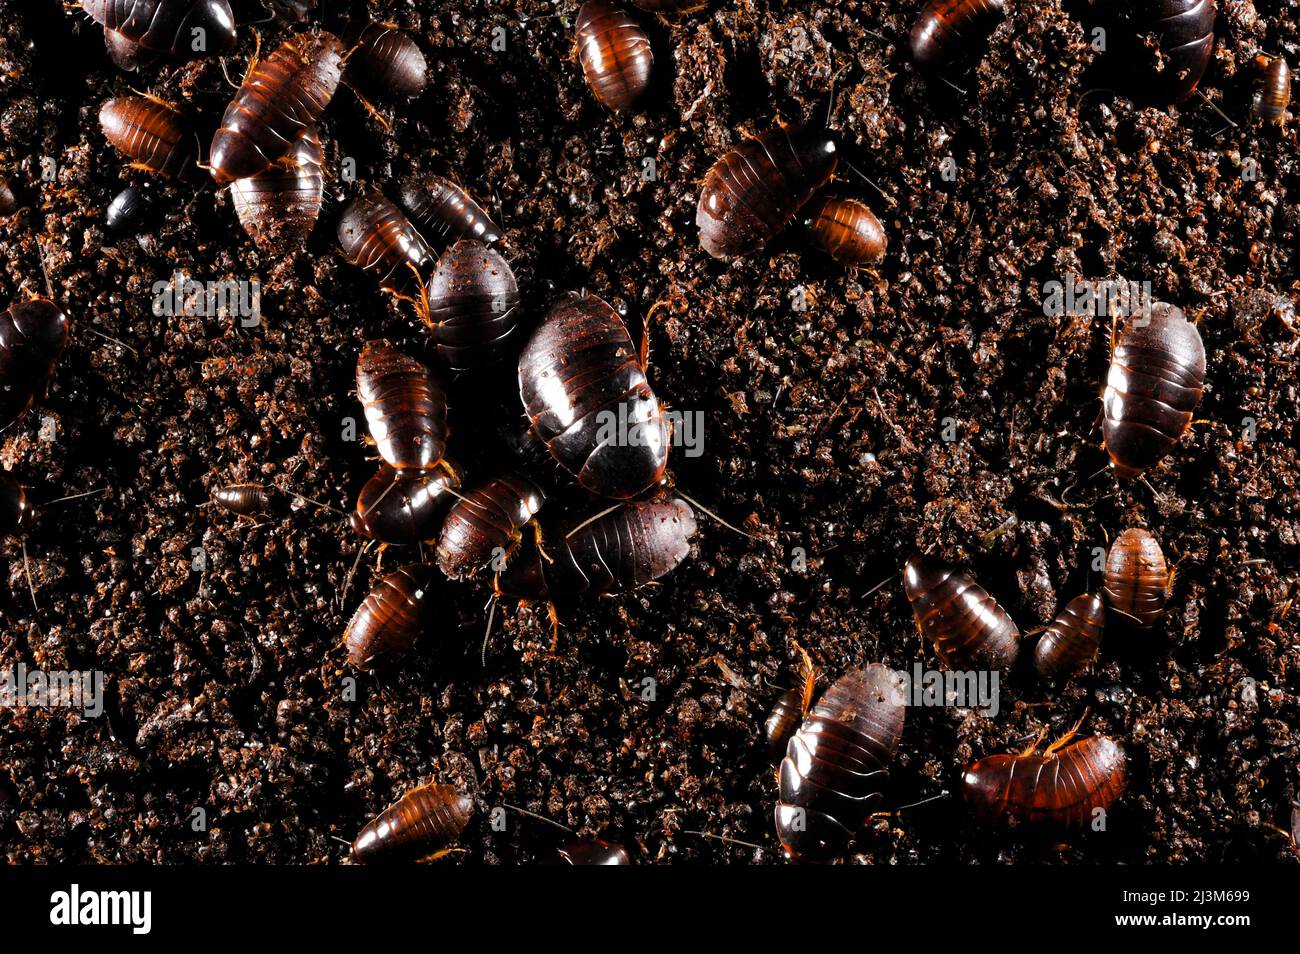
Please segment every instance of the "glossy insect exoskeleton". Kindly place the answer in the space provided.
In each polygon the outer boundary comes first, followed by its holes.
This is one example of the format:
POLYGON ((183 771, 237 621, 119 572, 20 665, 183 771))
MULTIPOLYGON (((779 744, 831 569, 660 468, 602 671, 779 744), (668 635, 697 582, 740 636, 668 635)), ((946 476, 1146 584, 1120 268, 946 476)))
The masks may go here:
POLYGON ((426 287, 429 322, 433 329, 432 337, 439 353, 451 369, 458 371, 473 370, 511 357, 518 347, 523 318, 517 281, 509 264, 499 252, 475 240, 461 239, 443 253, 426 287))
POLYGON ((311 16, 319 0, 262 0, 263 4, 270 10, 277 21, 284 23, 304 22, 311 16))
POLYGON ((288 154, 305 132, 313 127, 332 98, 340 81, 344 48, 336 36, 325 32, 296 34, 268 57, 254 64, 226 110, 211 143, 209 163, 213 177, 221 186, 262 172, 288 154))
POLYGON ((803 127, 773 129, 740 143, 713 165, 705 177, 697 207, 696 221, 702 247, 715 258, 735 258, 762 248, 782 229, 817 190, 829 180, 837 165, 837 147, 834 138, 825 130, 803 127))
POLYGON ((405 292, 420 288, 433 263, 434 254, 419 232, 394 204, 378 193, 369 193, 351 200, 343 209, 338 226, 338 241, 349 262, 375 275, 383 289, 396 292, 405 292))
POLYGON ((201 173, 194 161, 197 155, 197 140, 180 113, 162 101, 142 96, 126 96, 107 100, 101 108, 98 119, 108 142, 131 160, 131 166, 170 178, 193 182, 202 181, 201 173))
POLYGON ((1157 463, 1171 449, 1191 424, 1192 414, 1201 397, 1205 380, 1206 354, 1199 332, 1177 307, 1159 302, 1151 304, 1148 317, 1136 315, 1129 320, 1113 349, 1104 397, 1103 439, 1115 473, 1123 478, 1133 477, 1157 463))
POLYGON ((445 393, 438 379, 420 362, 396 350, 384 341, 371 341, 366 344, 357 362, 357 395, 363 406, 370 433, 383 460, 396 470, 426 470, 435 466, 443 457, 447 435, 447 406, 445 393))
POLYGON ((950 669, 1012 669, 1018 656, 1020 633, 1010 615, 980 586, 969 576, 943 561, 916 555, 904 567, 904 587, 920 632, 932 642, 942 663, 950 669))
POLYGON ((629 499, 659 481, 666 470, 670 437, 662 406, 650 386, 626 328, 613 308, 597 296, 568 293, 559 299, 523 349, 518 362, 520 394, 532 428, 558 462, 592 493, 609 497, 629 499))
POLYGON ((104 26, 106 31, 113 31, 144 49, 183 58, 228 53, 235 47, 236 27, 229 0, 81 0, 81 5, 92 18, 104 26))
POLYGON ((1040 678, 1050 681, 1065 681, 1085 670, 1097 659, 1104 622, 1104 604, 1097 594, 1089 593, 1078 596, 1065 606, 1041 636, 1034 650, 1034 667, 1040 678))
POLYGON ((253 483, 225 485, 213 491, 213 500, 226 510, 242 516, 251 516, 265 512, 269 506, 269 496, 264 486, 253 483))
POLYGON ((764 737, 770 754, 775 758, 785 751, 789 741, 803 720, 803 692, 798 688, 788 690, 778 697, 764 722, 764 737))
POLYGON ((8 427, 28 408, 36 394, 52 376, 55 365, 67 341, 69 330, 68 316, 57 306, 44 298, 16 302, 0 314, 0 429, 8 427))
POLYGON ((364 537, 388 544, 412 544, 438 538, 438 520, 444 508, 453 498, 452 492, 461 486, 457 468, 445 458, 437 469, 402 474, 394 470, 385 463, 360 492, 352 519, 353 530, 364 537))
POLYGON ((1284 123, 1291 97, 1291 71, 1285 59, 1280 56, 1272 57, 1261 55, 1255 59, 1255 66, 1257 71, 1256 86, 1252 101, 1251 111, 1256 118, 1267 123, 1284 123))
POLYGON ((344 641, 349 663, 362 669, 378 656, 394 660, 410 650, 423 630, 434 594, 431 588, 437 571, 432 563, 406 565, 384 576, 373 588, 355 612, 345 632, 344 641))
POLYGON ((929 0, 910 31, 909 40, 913 60, 921 66, 932 66, 944 62, 972 42, 988 36, 1005 14, 1005 0, 929 0))
POLYGON ((21 530, 31 517, 24 486, 7 471, 0 470, 0 538, 21 530))
POLYGON ((358 863, 403 862, 430 860, 446 853, 468 823, 474 809, 473 798, 450 785, 429 783, 412 790, 365 825, 352 844, 352 860, 358 863))
POLYGON ((963 794, 978 819, 987 823, 1004 823, 1011 820, 1033 824, 1046 824, 1064 828, 1082 828, 1092 823, 1098 809, 1107 812, 1124 791, 1126 780, 1126 755, 1119 744, 1105 736, 1093 736, 1064 747, 1058 742, 1039 755, 1031 749, 1023 753, 996 755, 974 762, 963 775, 963 794))
POLYGON ((0 216, 6 216, 11 214, 18 208, 18 200, 8 180, 0 175, 0 216))
POLYGON ((776 833, 789 858, 820 862, 843 851, 883 796, 890 764, 897 750, 904 723, 905 707, 898 676, 883 665, 875 664, 847 673, 829 687, 790 740, 779 773, 780 796, 775 811, 776 833))
POLYGON ((460 186, 436 174, 407 178, 401 183, 398 201, 425 241, 435 246, 444 246, 458 238, 474 239, 489 245, 501 240, 504 235, 477 202, 460 186))
POLYGON ((321 209, 324 187, 322 168, 322 146, 315 128, 306 131, 284 158, 264 171, 231 183, 230 194, 235 211, 246 232, 258 247, 271 254, 283 254, 302 246, 313 230, 321 209))
POLYGON ((631 859, 626 849, 619 845, 599 840, 583 840, 570 843, 559 849, 559 855, 567 863, 573 865, 631 865, 631 859))
POLYGON ((413 98, 423 94, 428 82, 428 66, 423 52, 407 33, 391 25, 370 22, 357 35, 348 37, 349 51, 344 79, 348 84, 368 94, 379 94, 394 98, 413 98))
POLYGON ((1138 528, 1128 528, 1117 537, 1108 553, 1104 573, 1103 594, 1110 609, 1140 629, 1148 629, 1160 619, 1171 592, 1172 578, 1158 540, 1148 531, 1138 528))
POLYGON ((117 194, 107 208, 105 215, 105 223, 108 228, 117 232, 125 232, 133 228, 141 219, 147 206, 146 200, 140 190, 133 187, 128 187, 117 194))
POLYGON ((887 239, 882 225, 867 205, 857 200, 826 197, 811 202, 805 218, 814 241, 837 263, 850 267, 873 264, 883 259, 887 246, 887 239))
POLYGON ((1163 84, 1173 102, 1182 102, 1193 94, 1208 65, 1214 46, 1214 29, 1217 13, 1215 0, 1157 0, 1158 17, 1156 27, 1160 51, 1164 59, 1163 84))
POLYGON ((597 99, 610 110, 617 112, 632 112, 649 86, 653 64, 653 54, 648 37, 638 24, 624 11, 606 0, 587 0, 578 10, 576 21, 576 37, 579 57, 587 82, 597 99))
POLYGON ((455 502, 443 523, 437 546, 437 562, 444 574, 453 579, 464 579, 485 566, 500 552, 503 558, 518 544, 524 527, 530 524, 543 505, 545 498, 542 490, 526 478, 507 476, 494 479, 465 494, 455 502))
POLYGON ((159 54, 149 51, 114 30, 105 30, 104 35, 106 51, 114 65, 126 72, 133 72, 153 62, 159 54))

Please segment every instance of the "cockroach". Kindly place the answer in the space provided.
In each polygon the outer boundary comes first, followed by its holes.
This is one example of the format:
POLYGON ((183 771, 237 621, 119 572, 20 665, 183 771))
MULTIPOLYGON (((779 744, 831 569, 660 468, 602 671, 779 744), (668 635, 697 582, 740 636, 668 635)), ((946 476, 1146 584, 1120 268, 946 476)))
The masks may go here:
POLYGON ((361 490, 351 519, 353 530, 361 536, 386 544, 413 544, 438 538, 438 519, 460 484, 459 472, 455 465, 444 458, 436 469, 412 472, 397 472, 385 462, 361 490))
POLYGON ((405 565, 383 577, 373 588, 352 616, 344 635, 344 642, 350 665, 363 669, 376 657, 398 658, 410 650, 423 629, 433 597, 432 585, 437 571, 432 563, 405 565))
POLYGON ((443 253, 425 289, 426 311, 438 352, 453 371, 467 371, 483 367, 509 357, 518 346, 519 333, 524 323, 517 280, 507 260, 497 251, 476 240, 461 239, 443 253))
POLYGON ((154 61, 158 54, 152 52, 113 30, 104 30, 104 36, 106 50, 111 61, 120 69, 126 72, 134 72, 154 61))
POLYGON ((357 395, 363 406, 370 433, 383 460, 397 471, 426 470, 435 466, 443 456, 447 435, 447 405, 445 393, 438 379, 420 362, 398 351, 385 341, 371 341, 366 344, 358 360, 357 371, 357 395))
POLYGON ((598 100, 611 111, 627 113, 634 110, 649 86, 653 64, 653 53, 648 37, 632 17, 606 0, 588 0, 579 8, 576 19, 576 39, 579 57, 587 83, 598 100))
POLYGON ((105 214, 105 224, 111 230, 117 232, 125 232, 135 227, 143 215, 147 204, 142 192, 134 187, 127 187, 117 194, 107 207, 105 214))
POLYGON ((544 504, 545 497, 542 489, 526 478, 514 476, 498 477, 461 496, 451 508, 443 523, 437 546, 437 563, 445 575, 453 579, 464 579, 490 562, 499 551, 505 558, 519 542, 523 528, 530 524, 544 504))
POLYGON ((459 238, 473 239, 489 245, 502 240, 503 234, 477 202, 460 186, 440 176, 427 175, 420 177, 409 177, 400 184, 398 201, 423 238, 432 245, 443 246, 459 238))
POLYGON ((30 517, 30 509, 23 485, 7 471, 0 470, 0 539, 22 529, 30 517))
POLYGON ((882 225, 866 204, 854 199, 823 197, 813 201, 808 208, 806 221, 814 242, 839 264, 849 267, 874 264, 882 259, 887 247, 887 239, 882 225))
POLYGON ((1214 29, 1217 13, 1215 0, 1157 0, 1157 28, 1159 49, 1166 63, 1164 70, 1165 84, 1169 95, 1174 102, 1182 102, 1191 96, 1196 89, 1208 65, 1214 46, 1214 29))
POLYGON ((50 379, 68 338, 69 323, 66 315, 56 304, 44 299, 34 299, 14 303, 0 315, 0 429, 8 428, 29 407, 36 394, 50 379))
POLYGON ((740 143, 716 162, 706 175, 698 202, 696 219, 701 245, 712 257, 723 259, 740 257, 762 248, 782 229, 817 190, 829 180, 837 165, 837 142, 827 131, 804 126, 789 128, 778 127, 740 143))
POLYGON ((212 500, 228 511, 243 516, 252 516, 263 513, 269 508, 269 496, 264 485, 253 483, 229 484, 218 488, 213 493, 212 500))
POLYGON ((445 854, 467 825, 474 811, 473 798, 451 785, 430 783, 411 790, 365 825, 352 844, 352 860, 357 863, 402 862, 432 860, 445 854))
POLYGON ((641 360, 620 317, 611 306, 597 296, 566 293, 555 304, 524 347, 518 363, 520 395, 532 428, 554 457, 585 488, 598 495, 616 498, 631 498, 659 481, 666 471, 669 447, 669 431, 661 404, 648 383, 641 360))
POLYGON ((307 130, 284 158, 264 171, 230 183, 230 194, 235 211, 246 232, 258 247, 271 254, 283 254, 302 246, 313 230, 321 209, 324 189, 321 143, 316 128, 307 130))
POLYGON ((131 160, 131 166, 166 177, 191 182, 203 181, 196 163, 197 142, 183 115, 167 104, 153 97, 126 96, 110 99, 104 103, 99 114, 99 122, 108 142, 131 160))
POLYGON ((922 66, 930 67, 943 63, 971 43, 988 36, 1005 14, 1005 0, 929 0, 910 31, 909 42, 913 61, 922 66))
POLYGON ((944 561, 916 555, 904 567, 904 587, 920 633, 932 641, 942 664, 951 669, 1012 669, 1019 652, 1020 633, 1010 615, 972 578, 944 561))
POLYGON ((1096 660, 1103 630, 1105 610, 1102 600, 1096 593, 1087 593, 1076 597, 1065 606, 1041 636, 1034 650, 1034 666, 1039 677, 1048 681, 1066 681, 1084 670, 1096 660))
POLYGON ((356 34, 348 36, 349 51, 344 78, 345 82, 366 94, 381 94, 393 98, 413 98, 422 94, 428 85, 428 66, 424 54, 409 34, 390 24, 370 22, 356 34))
POLYGON ((905 706, 898 675, 875 662, 863 669, 851 670, 830 686, 789 741, 779 772, 779 798, 775 810, 776 833, 789 858, 820 862, 844 850, 882 797, 888 778, 888 768, 896 753, 904 724, 905 706))
POLYGON ((211 143, 209 165, 214 178, 219 186, 260 173, 285 156, 309 128, 313 127, 332 98, 340 81, 344 49, 340 39, 325 31, 299 34, 286 41, 269 57, 254 64, 226 110, 211 143))
POLYGON ((236 24, 228 0, 81 0, 81 5, 92 18, 104 26, 106 31, 113 31, 144 49, 183 58, 230 53, 236 42, 236 24), (203 36, 203 49, 195 49, 194 39, 203 36))
POLYGON ((1150 629, 1162 616, 1171 591, 1174 574, 1169 570, 1158 540, 1149 532, 1140 528, 1128 528, 1117 537, 1107 555, 1102 592, 1110 609, 1124 617, 1139 629, 1150 629))
POLYGON ((1151 304, 1148 316, 1131 318, 1114 346, 1104 396, 1103 438, 1113 471, 1121 478, 1129 478, 1142 473, 1163 458, 1188 428, 1205 383, 1206 353, 1198 330, 1177 307, 1161 302, 1151 304))
POLYGON ((573 841, 559 849, 559 855, 569 865, 630 865, 632 861, 627 851, 623 846, 600 840, 599 839, 573 841))
POLYGON ((1257 72, 1256 79, 1256 88, 1253 95, 1251 111, 1256 118, 1266 123, 1285 123, 1286 113, 1291 97, 1291 72, 1288 64, 1282 56, 1271 57, 1261 54, 1254 61, 1257 72))
POLYGON ((774 704, 764 724, 764 734, 770 755, 775 758, 780 756, 786 749, 790 739, 798 728, 812 703, 816 684, 816 670, 807 652, 796 644, 801 660, 802 685, 784 692, 774 704))
POLYGON ((263 4, 267 7, 277 21, 284 23, 304 22, 308 20, 317 5, 317 0, 262 0, 263 4))
POLYGON ((338 241, 349 262, 378 277, 381 288, 398 293, 419 289, 433 264, 434 256, 426 241, 401 211, 383 195, 371 192, 351 200, 342 211, 338 227, 338 241))

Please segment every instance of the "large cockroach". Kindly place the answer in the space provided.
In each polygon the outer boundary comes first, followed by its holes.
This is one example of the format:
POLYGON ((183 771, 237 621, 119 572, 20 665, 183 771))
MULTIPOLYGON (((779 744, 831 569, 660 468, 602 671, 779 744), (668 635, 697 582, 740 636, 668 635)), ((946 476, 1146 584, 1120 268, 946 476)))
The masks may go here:
POLYGON ((444 246, 458 238, 474 239, 489 245, 501 240, 504 235, 477 202, 462 187, 438 175, 426 175, 404 179, 399 187, 398 201, 425 241, 435 246, 444 246))
POLYGON ((903 573, 904 585, 920 633, 932 641, 942 664, 951 669, 991 669, 1010 670, 1014 665, 1019 654, 1020 633, 1010 615, 980 586, 969 576, 943 561, 917 555, 907 562, 903 573))
POLYGON ((114 30, 104 30, 104 36, 106 50, 112 62, 120 69, 126 72, 134 72, 153 62, 160 55, 144 48, 114 30))
POLYGON ((801 126, 788 129, 779 127, 742 142, 712 165, 705 178, 698 201, 696 222, 702 247, 715 258, 735 258, 754 252, 768 243, 831 176, 837 165, 837 141, 825 130, 801 126))
POLYGON ((578 10, 575 29, 578 53, 587 83, 598 100, 614 112, 632 112, 649 86, 653 64, 653 54, 648 37, 632 17, 606 0, 586 0, 578 10))
POLYGON ((438 518, 460 485, 460 476, 454 464, 444 458, 436 469, 411 472, 397 472, 385 462, 361 490, 351 519, 354 532, 383 544, 413 544, 438 538, 438 518))
POLYGON ((419 47, 407 33, 390 24, 370 22, 355 35, 348 35, 349 51, 344 79, 350 86, 365 94, 380 94, 393 98, 413 98, 422 94, 428 85, 428 67, 426 59, 419 47))
POLYGON ((1034 666, 1039 677, 1048 681, 1065 681, 1082 672, 1096 660, 1104 625, 1105 613, 1103 601, 1096 593, 1089 593, 1078 596, 1065 606, 1043 633, 1035 647, 1034 666))
POLYGON ((264 485, 253 483, 242 483, 222 486, 213 491, 212 500, 227 511, 243 516, 254 516, 268 510, 270 501, 268 493, 264 485))
POLYGON ((202 176, 195 162, 197 155, 197 141, 183 116, 169 105, 153 97, 127 96, 107 100, 99 111, 99 122, 108 142, 131 160, 132 167, 167 177, 192 182, 202 181, 202 176))
POLYGON ((403 862, 430 860, 445 854, 467 825, 474 811, 473 799, 452 785, 430 783, 411 790, 365 825, 352 844, 352 860, 358 863, 403 862))
POLYGON ((909 42, 913 61, 922 66, 935 66, 951 58, 970 44, 988 36, 1005 15, 1005 0, 929 0, 910 31, 909 42))
POLYGON ((438 379, 420 362, 398 351, 385 341, 368 341, 357 361, 357 395, 363 406, 370 433, 383 460, 397 471, 427 470, 435 466, 443 457, 447 435, 447 405, 445 393, 438 379))
POLYGON ((595 839, 570 842, 558 850, 563 862, 573 865, 631 865, 632 861, 627 851, 623 846, 600 840, 595 839))
POLYGON ((1214 29, 1217 13, 1215 0, 1157 0, 1157 28, 1159 49, 1165 61, 1163 73, 1164 85, 1174 102, 1182 102, 1193 94, 1208 65, 1214 46, 1214 29))
POLYGON ((1149 532, 1140 528, 1128 528, 1119 535, 1110 548, 1105 565, 1103 591, 1108 607, 1140 629, 1150 629, 1162 616, 1171 591, 1174 574, 1169 570, 1158 540, 1149 532))
POLYGON ((839 264, 849 267, 874 264, 883 259, 887 246, 887 239, 882 225, 866 204, 854 199, 823 197, 811 202, 806 213, 806 221, 814 242, 839 264))
POLYGON ((30 509, 23 485, 7 471, 0 470, 0 538, 18 532, 30 520, 30 509))
POLYGON ((404 566, 384 576, 373 588, 355 612, 345 632, 344 643, 350 664, 359 668, 367 667, 374 658, 395 659, 407 653, 417 640, 427 619, 433 594, 432 587, 437 571, 433 564, 424 563, 404 566))
POLYGON ((28 408, 36 395, 50 379, 68 338, 69 323, 64 311, 46 299, 33 299, 14 303, 0 314, 0 429, 7 428, 28 408))
POLYGON ((1255 59, 1256 77, 1256 87, 1253 95, 1251 111, 1256 118, 1265 123, 1284 123, 1291 97, 1291 72, 1288 64, 1282 56, 1271 57, 1262 54, 1255 59))
POLYGON ((425 277, 433 265, 433 253, 419 232, 397 207, 382 195, 372 192, 358 197, 349 202, 342 211, 338 226, 338 241, 349 262, 377 276, 381 287, 399 294, 421 288, 425 277))
POLYGON ((231 183, 230 192, 235 211, 246 232, 258 247, 271 254, 283 254, 302 246, 314 228, 321 209, 324 190, 321 143, 315 128, 306 131, 285 157, 264 171, 231 183))
POLYGON ((500 253, 476 240, 461 239, 443 253, 426 287, 427 316, 438 352, 453 371, 464 371, 476 369, 509 358, 518 347, 519 332, 524 324, 517 281, 509 264, 500 253))
POLYGON ((443 523, 437 546, 437 562, 444 574, 453 579, 463 579, 485 566, 499 553, 503 557, 502 566, 520 540, 523 528, 531 523, 543 505, 546 496, 537 485, 523 477, 508 476, 495 479, 462 495, 452 507, 443 523))
POLYGON ((82 8, 104 28, 145 49, 182 58, 229 53, 234 47, 236 42, 236 27, 229 0, 81 0, 82 8), (202 44, 195 43, 201 36, 202 44))

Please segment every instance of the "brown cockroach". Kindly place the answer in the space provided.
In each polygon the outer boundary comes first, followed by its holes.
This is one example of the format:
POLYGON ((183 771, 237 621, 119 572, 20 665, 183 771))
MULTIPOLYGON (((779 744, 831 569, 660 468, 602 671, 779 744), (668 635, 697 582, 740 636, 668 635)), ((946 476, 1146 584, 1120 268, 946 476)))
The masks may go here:
POLYGON ((435 175, 406 177, 399 185, 398 202, 425 241, 434 246, 444 246, 459 238, 473 239, 489 245, 502 240, 504 235, 479 204, 461 187, 448 179, 435 175))
POLYGON ((988 36, 1005 15, 1005 0, 929 0, 910 31, 909 42, 913 61, 922 66, 930 67, 943 63, 962 51, 971 43, 988 36))
POLYGON ((882 225, 866 204, 855 199, 824 197, 811 201, 806 214, 806 221, 814 242, 836 262, 847 267, 875 264, 883 258, 887 247, 887 239, 882 225))
POLYGON ((770 755, 777 758, 786 750, 789 740, 798 728, 812 703, 816 684, 816 670, 807 652, 796 644, 801 660, 802 685, 784 692, 774 704, 764 724, 764 735, 770 755))
POLYGON ((269 494, 263 485, 254 483, 240 483, 219 487, 213 493, 212 498, 215 503, 230 512, 243 516, 254 516, 265 512, 270 506, 269 494))
POLYGON ((0 538, 17 533, 30 521, 30 508, 23 485, 7 471, 0 469, 0 538))
POLYGON ((649 86, 653 65, 653 52, 647 35, 631 16, 606 0, 586 0, 578 10, 575 29, 578 54, 587 83, 598 100, 614 112, 633 112, 649 86))
POLYGON ((81 0, 82 8, 105 28, 106 34, 114 33, 146 50, 183 58, 230 53, 236 42, 236 26, 229 0, 81 0), (195 43, 200 36, 203 44, 195 43))
POLYGON ((142 96, 126 96, 110 99, 104 103, 99 112, 99 122, 106 138, 111 145, 131 160, 130 166, 163 176, 193 183, 202 182, 202 175, 195 162, 198 147, 197 140, 181 113, 157 98, 142 96))
POLYGON ((339 244, 350 263, 376 275, 382 289, 399 294, 412 293, 422 288, 425 277, 433 265, 433 252, 418 231, 394 204, 375 191, 352 199, 341 212, 337 233, 339 244))
POLYGON ((1065 606, 1043 633, 1034 649, 1034 666, 1039 677, 1047 681, 1065 681, 1082 672, 1096 660, 1104 625, 1105 612, 1102 600, 1096 593, 1087 593, 1076 597, 1065 606))
POLYGON ((427 619, 433 594, 432 586, 438 570, 432 563, 405 565, 383 577, 373 588, 352 616, 344 635, 344 643, 350 665, 359 668, 367 667, 374 658, 394 659, 405 655, 417 640, 427 619))
POLYGON ((1150 629, 1162 616, 1172 588, 1175 573, 1169 569, 1158 541, 1150 532, 1140 528, 1129 528, 1122 532, 1113 543, 1107 556, 1102 590, 1109 608, 1128 620, 1139 629, 1150 629))
POLYGON ((264 171, 231 183, 230 194, 237 215, 246 232, 258 247, 270 254, 284 254, 302 246, 313 231, 321 209, 324 190, 321 143, 316 128, 307 130, 284 158, 264 171))
POLYGON ((1156 29, 1160 51, 1166 62, 1162 76, 1170 98, 1176 103, 1188 99, 1196 89, 1208 65, 1214 47, 1214 28, 1217 15, 1216 0, 1158 0, 1156 29))
POLYGON ((402 862, 432 860, 445 854, 467 825, 474 811, 473 798, 451 785, 430 783, 411 790, 365 825, 352 844, 352 860, 357 863, 402 862))
POLYGON ((437 546, 437 563, 445 575, 453 579, 464 579, 488 564, 498 553, 503 558, 502 567, 521 539, 523 528, 529 525, 545 503, 544 493, 535 483, 523 477, 507 476, 494 479, 462 495, 451 508, 443 523, 437 546))
POLYGON ((0 314, 0 429, 6 428, 19 418, 50 379, 69 336, 69 322, 65 313, 51 301, 39 298, 14 303, 0 314))
POLYGON ((426 317, 433 330, 432 337, 439 353, 453 371, 467 371, 481 368, 509 358, 517 351, 523 323, 523 311, 517 281, 508 261, 497 251, 476 240, 461 239, 443 253, 425 289, 426 317))
POLYGON ((1252 100, 1251 113, 1259 120, 1266 123, 1284 124, 1291 97, 1291 72, 1288 64, 1282 56, 1269 57, 1261 53, 1254 61, 1256 72, 1256 87, 1252 100))
POLYGON ((357 395, 363 406, 370 433, 383 460, 397 471, 415 471, 432 469, 441 459, 445 449, 447 434, 447 407, 446 396, 441 384, 424 364, 398 351, 385 341, 369 341, 363 349, 357 364, 357 395))
POLYGON ((369 22, 361 29, 348 35, 349 52, 343 81, 366 95, 382 95, 392 98, 415 98, 423 93, 428 83, 428 66, 424 54, 409 34, 392 24, 369 22))
POLYGON ((451 461, 443 458, 435 469, 400 473, 384 462, 374 477, 363 487, 351 518, 353 530, 360 535, 384 544, 413 544, 438 538, 438 519, 460 485, 459 470, 451 461))
POLYGON ((1010 615, 980 586, 969 576, 943 561, 916 555, 906 563, 903 576, 905 588, 919 631, 932 642, 943 665, 951 669, 988 669, 1011 670, 1019 654, 1020 633, 1010 615))
POLYGON ((113 30, 104 30, 104 36, 106 50, 111 61, 120 69, 126 72, 134 72, 153 62, 159 56, 113 30))

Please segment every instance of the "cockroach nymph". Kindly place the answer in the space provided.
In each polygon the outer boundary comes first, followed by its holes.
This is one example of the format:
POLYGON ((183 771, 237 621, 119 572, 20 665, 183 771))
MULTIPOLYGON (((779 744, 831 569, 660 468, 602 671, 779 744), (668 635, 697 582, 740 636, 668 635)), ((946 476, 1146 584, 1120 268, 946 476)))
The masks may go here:
POLYGON ((0 470, 0 538, 19 532, 30 520, 30 508, 23 485, 7 471, 0 470))
POLYGON ((347 36, 349 51, 344 79, 348 84, 367 94, 381 94, 391 98, 415 98, 423 93, 428 83, 428 66, 424 54, 409 34, 388 24, 370 22, 356 34, 347 36))
POLYGON ((488 245, 503 240, 503 234, 477 202, 457 184, 436 174, 406 178, 400 185, 398 202, 425 241, 434 246, 444 246, 459 238, 474 239, 488 245))
POLYGON ((353 530, 361 536, 386 544, 413 544, 438 538, 438 519, 460 485, 459 471, 452 462, 443 457, 437 468, 412 472, 398 472, 386 463, 382 464, 376 474, 361 490, 351 519, 353 530))
POLYGON ((564 862, 573 865, 631 865, 632 861, 627 851, 623 846, 596 839, 571 842, 559 849, 559 855, 564 862))
POLYGON ((321 209, 324 190, 324 177, 322 171, 322 147, 316 128, 307 130, 284 158, 264 171, 231 183, 230 194, 237 215, 246 232, 258 247, 271 254, 284 254, 302 246, 313 231, 321 209))
POLYGON ((0 314, 0 429, 6 428, 21 416, 50 378, 68 339, 69 323, 66 314, 54 303, 44 299, 33 299, 14 303, 0 314))
POLYGON ((928 67, 937 65, 949 59, 971 43, 988 36, 1005 15, 1005 0, 929 0, 910 31, 909 42, 913 60, 919 65, 928 67))
POLYGON ((1287 110, 1291 97, 1291 72, 1288 64, 1282 56, 1271 57, 1262 54, 1255 58, 1254 64, 1257 72, 1255 81, 1256 88, 1253 96, 1251 110, 1253 115, 1262 122, 1282 124, 1286 121, 1287 110))
POLYGON ((518 347, 523 318, 518 285, 509 263, 498 251, 474 240, 462 239, 444 252, 426 286, 427 318, 433 329, 432 338, 440 354, 453 371, 469 371, 512 357, 518 347))
POLYGON ((444 574, 453 580, 466 578, 489 563, 499 551, 505 559, 521 539, 522 531, 540 511, 545 499, 543 490, 524 477, 504 476, 493 480, 464 494, 453 505, 443 523, 437 546, 437 562, 444 574))
POLYGON ((105 214, 105 225, 114 232, 125 232, 135 227, 142 217, 147 207, 146 201, 140 190, 133 187, 127 187, 117 194, 107 207, 105 214))
POLYGON ((887 246, 887 238, 881 223, 866 204, 856 199, 823 197, 811 201, 806 212, 806 221, 814 242, 839 264, 849 267, 875 264, 884 257, 887 246))
POLYGON ((904 589, 909 599, 919 631, 932 642, 943 666, 954 670, 977 669, 1011 670, 1019 654, 1020 633, 1010 615, 971 577, 943 561, 918 555, 908 561, 903 572, 904 589))
POLYGON ((349 262, 376 275, 382 289, 399 293, 412 292, 420 288, 433 263, 433 253, 419 232, 394 204, 380 194, 371 192, 354 199, 345 206, 340 217, 337 234, 340 246, 349 262))
POLYGON ((105 102, 99 111, 99 122, 108 142, 131 160, 131 166, 166 177, 194 183, 203 180, 195 161, 197 154, 197 142, 186 121, 178 111, 156 98, 132 95, 111 99, 105 102))
POLYGON ((642 28, 624 11, 606 0, 586 0, 579 9, 576 18, 576 38, 579 56, 587 83, 598 100, 614 112, 631 112, 636 108, 649 86, 653 64, 653 54, 649 40, 642 28))
POLYGON ((367 667, 374 658, 395 659, 405 655, 414 645, 426 622, 434 594, 432 588, 437 571, 433 564, 425 563, 404 566, 384 576, 372 589, 352 616, 344 635, 344 643, 350 665, 359 668, 367 667))
POLYGON ((234 48, 236 40, 236 27, 229 0, 81 0, 82 8, 105 29, 144 49, 181 58, 226 54, 234 48), (195 41, 200 35, 204 39, 200 47, 195 41))
POLYGON ((1149 629, 1161 618, 1172 589, 1173 573, 1169 570, 1158 540, 1149 532, 1140 528, 1128 528, 1118 536, 1108 552, 1104 573, 1103 593, 1108 607, 1138 629, 1149 629))
POLYGON ((242 483, 222 486, 216 489, 212 496, 213 501, 230 512, 243 516, 252 516, 265 512, 269 506, 269 495, 264 485, 253 483, 242 483))
POLYGON ((1049 681, 1066 681, 1091 666, 1097 657, 1105 619, 1104 603, 1096 593, 1087 593, 1074 598, 1060 612, 1039 639, 1034 651, 1034 667, 1040 678, 1049 681))
POLYGON ((400 352, 384 341, 367 342, 358 360, 357 371, 357 395, 363 406, 370 432, 384 461, 397 471, 417 471, 431 469, 442 459, 445 448, 447 433, 447 405, 445 393, 438 379, 420 362, 400 352))
POLYGON ((402 862, 432 860, 445 854, 467 825, 474 811, 473 799, 452 785, 430 783, 411 790, 365 825, 352 844, 352 860, 357 863, 402 862))

